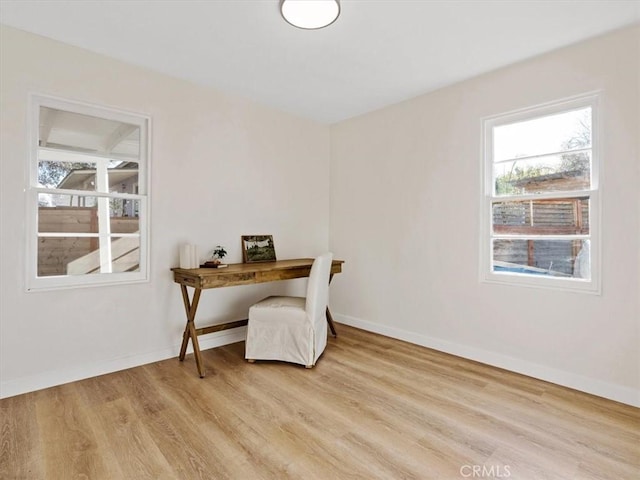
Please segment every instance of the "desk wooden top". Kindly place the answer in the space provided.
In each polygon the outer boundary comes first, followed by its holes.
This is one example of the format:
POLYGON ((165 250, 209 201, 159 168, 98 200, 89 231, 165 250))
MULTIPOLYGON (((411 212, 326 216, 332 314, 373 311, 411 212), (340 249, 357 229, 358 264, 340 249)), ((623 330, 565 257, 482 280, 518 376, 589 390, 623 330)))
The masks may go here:
MULTIPOLYGON (((176 267, 171 269, 174 273, 174 281, 182 285, 203 289, 242 285, 246 285, 283 280, 308 277, 313 263, 313 258, 281 260, 273 262, 229 264, 226 268, 207 268, 185 269, 176 267)), ((341 273, 343 260, 333 260, 331 274, 341 273)))

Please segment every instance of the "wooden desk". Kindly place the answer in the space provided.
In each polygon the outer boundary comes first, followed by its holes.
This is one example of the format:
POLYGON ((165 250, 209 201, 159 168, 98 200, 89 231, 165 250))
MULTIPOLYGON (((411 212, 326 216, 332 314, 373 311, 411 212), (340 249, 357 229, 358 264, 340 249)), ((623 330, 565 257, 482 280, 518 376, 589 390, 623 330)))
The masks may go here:
MULTIPOLYGON (((191 338, 198 371, 201 378, 205 375, 197 336, 247 325, 247 319, 228 322, 201 328, 195 328, 195 317, 202 290, 206 289, 255 284, 283 280, 308 277, 313 263, 313 258, 301 259, 282 260, 273 262, 241 264, 231 264, 227 267, 218 269, 208 268, 187 269, 177 268, 170 269, 174 272, 174 281, 180 285, 187 319, 179 357, 180 361, 184 360, 189 340, 191 338), (195 290, 191 299, 187 287, 191 287, 195 290)), ((341 272, 344 261, 333 259, 329 283, 334 275, 341 272)), ((328 324, 333 335, 337 335, 331 314, 327 306, 326 312, 328 324)))

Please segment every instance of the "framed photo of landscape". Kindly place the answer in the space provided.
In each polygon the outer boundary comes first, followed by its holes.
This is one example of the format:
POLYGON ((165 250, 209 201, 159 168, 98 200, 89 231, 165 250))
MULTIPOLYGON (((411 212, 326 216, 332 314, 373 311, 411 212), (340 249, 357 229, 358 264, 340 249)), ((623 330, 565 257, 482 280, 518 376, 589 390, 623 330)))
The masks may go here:
POLYGON ((272 235, 244 235, 242 238, 243 263, 267 262, 276 261, 275 249, 272 235))

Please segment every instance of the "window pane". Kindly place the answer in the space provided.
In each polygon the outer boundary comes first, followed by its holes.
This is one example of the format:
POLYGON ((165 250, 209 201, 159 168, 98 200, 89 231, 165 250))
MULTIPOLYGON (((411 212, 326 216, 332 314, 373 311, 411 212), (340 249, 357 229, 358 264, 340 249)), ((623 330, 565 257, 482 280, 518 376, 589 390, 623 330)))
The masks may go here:
POLYGON ((589 200, 586 196, 581 198, 501 202, 494 203, 492 207, 493 223, 493 232, 500 234, 547 235, 556 235, 589 234, 589 200))
POLYGON ((93 196, 46 193, 38 193, 38 207, 97 207, 97 197, 93 196))
POLYGON ((493 127, 494 162, 510 159, 555 153, 571 150, 591 147, 591 107, 580 109, 542 117, 520 122, 493 127))
POLYGON ((138 177, 139 171, 137 162, 122 162, 114 166, 110 166, 107 171, 108 177, 109 193, 117 193, 138 194, 138 186, 139 182, 138 177))
POLYGON ((77 267, 85 258, 89 257, 99 249, 99 242, 97 237, 92 238, 82 237, 40 237, 38 240, 38 257, 37 268, 38 276, 48 276, 76 274, 99 273, 99 267, 92 270, 83 270, 77 267))
POLYGON ((39 193, 38 198, 39 205, 38 212, 38 232, 94 233, 98 233, 97 201, 96 197, 63 195, 53 194, 45 194, 39 193))
MULTIPOLYGON (((38 242, 38 276, 73 275, 80 275, 100 273, 108 273, 101 271, 100 243, 98 237, 39 237, 38 242)), ((140 257, 140 237, 114 237, 110 240, 111 246, 111 273, 139 271, 140 257)))
POLYGON ((110 223, 111 233, 134 233, 139 231, 139 221, 140 201, 136 200, 118 198, 118 199, 109 199, 110 215, 110 223))
POLYGON ((111 242, 112 258, 112 273, 123 272, 140 271, 140 237, 114 237, 111 242))
POLYGON ((140 151, 140 128, 136 125, 126 123, 115 120, 88 115, 41 106, 40 110, 38 144, 41 148, 89 154, 96 154, 123 161, 139 159, 140 151))
POLYGON ((494 164, 494 180, 496 195, 523 195, 554 191, 566 191, 585 190, 590 188, 591 164, 591 151, 581 151, 559 155, 551 155, 529 159, 517 160, 494 164))
POLYGON ((38 182, 40 186, 50 188, 71 189, 78 190, 95 191, 95 178, 96 164, 93 162, 52 161, 43 159, 41 155, 38 165, 38 182))
MULTIPOLYGON (((58 161, 44 159, 49 152, 44 151, 38 164, 38 180, 39 186, 50 188, 89 191, 96 191, 98 182, 96 178, 97 166, 96 162, 58 161)), ((108 185, 109 193, 121 193, 138 194, 139 174, 138 163, 105 159, 107 179, 103 185, 108 185)), ((74 153, 73 158, 77 159, 82 157, 74 153)), ((60 159, 65 155, 55 154, 60 159)))
POLYGON ((493 240, 493 272, 526 274, 539 276, 544 275, 590 279, 590 248, 588 240, 493 240))

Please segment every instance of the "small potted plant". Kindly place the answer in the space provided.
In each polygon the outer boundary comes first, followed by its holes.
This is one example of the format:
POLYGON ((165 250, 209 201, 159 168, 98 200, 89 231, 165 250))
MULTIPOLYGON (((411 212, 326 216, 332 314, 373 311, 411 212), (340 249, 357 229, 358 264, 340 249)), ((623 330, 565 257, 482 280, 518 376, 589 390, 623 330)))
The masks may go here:
POLYGON ((223 246, 217 245, 219 246, 216 246, 212 253, 213 259, 219 264, 221 264, 223 259, 227 254, 227 252, 223 246))
POLYGON ((222 263, 224 258, 227 254, 226 249, 222 246, 218 245, 213 250, 211 255, 211 259, 205 262, 204 266, 210 268, 220 268, 228 266, 222 263))

